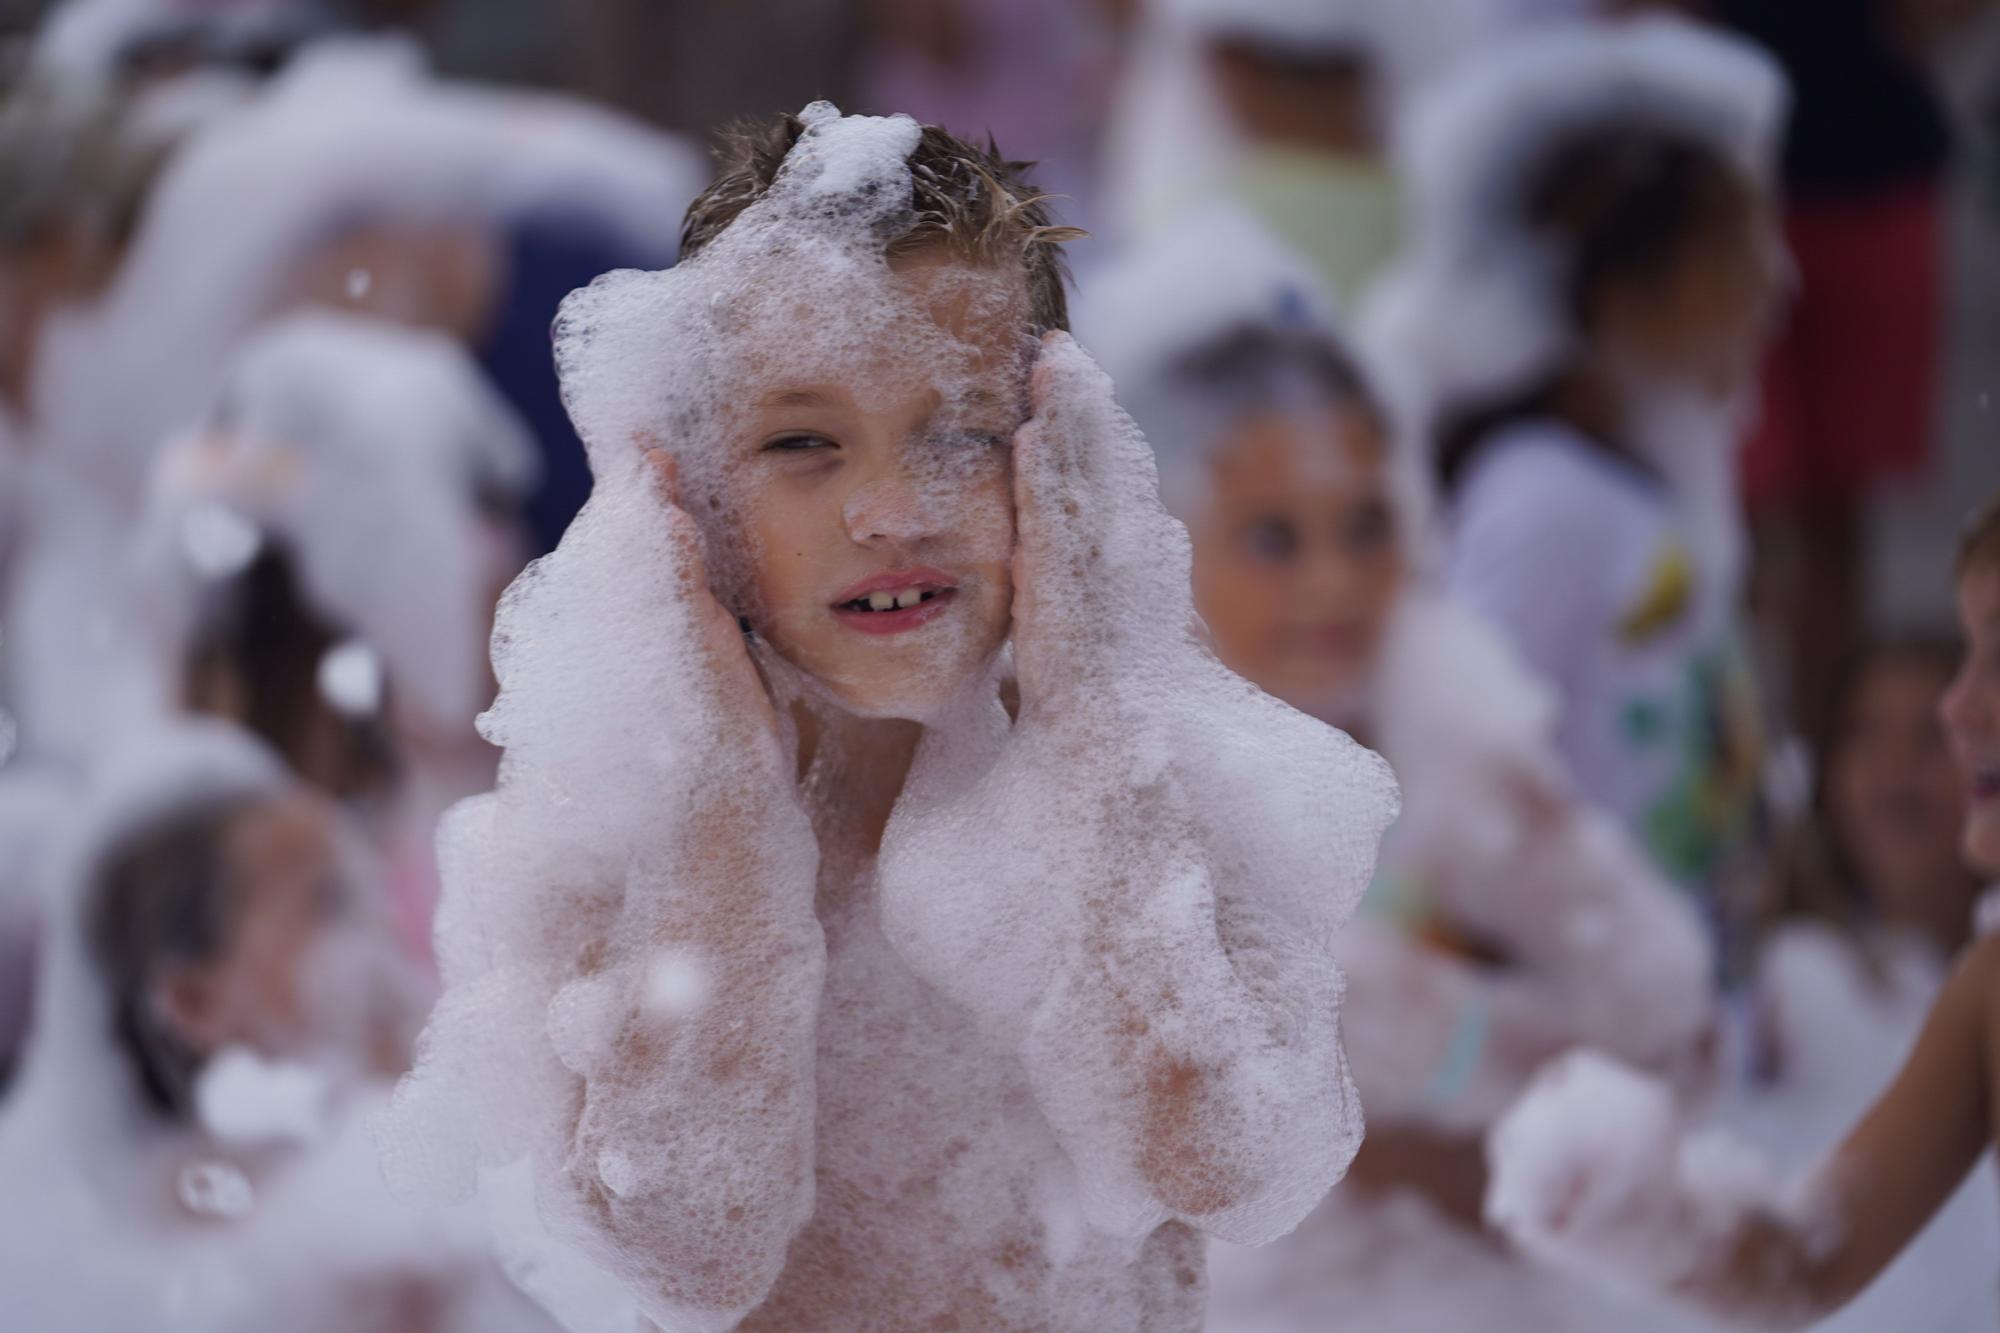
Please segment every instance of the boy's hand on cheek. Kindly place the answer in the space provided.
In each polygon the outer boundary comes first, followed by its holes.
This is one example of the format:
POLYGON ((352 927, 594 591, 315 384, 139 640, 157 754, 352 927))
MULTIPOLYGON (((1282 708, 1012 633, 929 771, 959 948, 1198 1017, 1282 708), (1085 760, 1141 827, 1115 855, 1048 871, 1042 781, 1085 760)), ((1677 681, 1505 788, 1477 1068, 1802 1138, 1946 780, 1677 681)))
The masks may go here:
POLYGON ((1240 1243, 1262 1243, 1290 1229, 1345 1168, 1360 1138, 1337 1028, 1341 980, 1322 943, 1360 898, 1395 800, 1386 767, 1337 731, 1284 706, 1224 669, 1194 635, 1188 534, 1160 505, 1151 449, 1114 400, 1109 380, 1066 334, 1046 337, 1030 382, 1032 415, 1015 437, 1014 659, 1021 705, 1011 721, 997 699, 967 691, 963 711, 927 733, 878 859, 883 930, 904 959, 930 984, 1016 1038, 1040 1108, 1078 1171, 1088 1218, 1110 1234, 1139 1237, 1173 1216, 1240 1243))
POLYGON ((717 600, 709 580, 699 530, 681 503, 677 463, 668 452, 642 439, 645 463, 666 509, 666 519, 675 552, 675 591, 688 600, 694 623, 699 627, 698 655, 718 725, 728 730, 739 722, 749 724, 753 739, 777 746, 781 733, 771 695, 750 653, 736 616, 717 600))

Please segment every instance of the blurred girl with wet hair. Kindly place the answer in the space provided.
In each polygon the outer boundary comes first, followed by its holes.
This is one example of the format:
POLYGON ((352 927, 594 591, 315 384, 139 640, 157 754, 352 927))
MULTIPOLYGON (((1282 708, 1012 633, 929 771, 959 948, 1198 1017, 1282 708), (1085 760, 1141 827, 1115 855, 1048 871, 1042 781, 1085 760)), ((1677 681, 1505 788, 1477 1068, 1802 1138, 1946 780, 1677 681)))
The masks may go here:
POLYGON ((0 1122, 0 1274, 10 1325, 34 1329, 145 1328, 181 1333, 370 1328, 388 1333, 525 1333, 547 1327, 499 1277, 475 1218, 396 1204, 381 1185, 364 1119, 405 1063, 423 998, 380 910, 367 858, 332 801, 291 779, 268 751, 232 729, 208 724, 138 735, 109 760, 63 821, 35 1019, 20 1085, 0 1122))
POLYGON ((443 337, 353 316, 314 312, 273 324, 245 346, 202 426, 168 447, 153 475, 139 548, 172 707, 235 721, 271 745, 299 777, 359 814, 386 855, 399 926, 416 955, 428 958, 431 909, 437 895, 432 833, 444 805, 491 782, 494 758, 472 728, 493 687, 484 651, 499 590, 523 562, 520 509, 536 465, 525 430, 464 353, 443 337))
POLYGON ((1453 80, 1418 110, 1409 155, 1415 210, 1413 239, 1368 315, 1369 339, 1443 504, 1445 581, 1456 598, 1489 621, 1559 696, 1561 750, 1583 793, 1624 822, 1669 876, 1710 898, 1754 873, 1759 824, 1763 708, 1738 626, 1744 546, 1734 479, 1738 416, 1787 272, 1775 229, 1769 169, 1785 97, 1780 75, 1753 47, 1670 20, 1557 30, 1509 44, 1453 80))
POLYGON ((1349 1178, 1291 1238, 1258 1251, 1212 1245, 1212 1330, 1446 1327, 1471 1289, 1494 1326, 1595 1329, 1614 1316, 1610 1307, 1486 1250, 1478 1235, 1479 1136, 1548 1057, 1582 1043, 1664 1073, 1692 1072, 1709 1033, 1711 956, 1699 918, 1616 826, 1572 789, 1554 744, 1555 702, 1489 627, 1429 585, 1421 564, 1424 480, 1398 464, 1385 407, 1342 335, 1311 267, 1242 209, 1220 206, 1192 216, 1084 287, 1078 330, 1108 370, 1159 460, 1163 497, 1192 537, 1195 604, 1220 659, 1263 689, 1377 747, 1396 771, 1405 799, 1360 916, 1343 929, 1335 948, 1349 988, 1342 1033, 1368 1117, 1368 1136, 1349 1178))

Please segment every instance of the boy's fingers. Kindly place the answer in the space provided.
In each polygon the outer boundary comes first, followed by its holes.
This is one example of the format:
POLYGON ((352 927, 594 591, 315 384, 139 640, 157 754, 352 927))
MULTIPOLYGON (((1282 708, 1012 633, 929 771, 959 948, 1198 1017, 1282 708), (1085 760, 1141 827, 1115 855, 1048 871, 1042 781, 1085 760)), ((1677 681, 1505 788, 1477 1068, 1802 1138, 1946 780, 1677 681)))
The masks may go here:
POLYGON ((677 459, 665 449, 649 446, 642 455, 642 460, 652 477, 659 494, 671 506, 680 507, 679 469, 677 459))
POLYGON ((713 600, 708 586, 704 555, 699 533, 692 518, 679 508, 670 505, 664 514, 668 540, 674 556, 674 569, 678 590, 698 605, 713 600))
POLYGON ((662 504, 662 519, 670 560, 670 587, 688 609, 696 643, 708 669, 707 686, 715 693, 711 702, 718 717, 740 716, 739 710, 747 704, 763 732, 777 738, 779 729, 768 680, 741 632, 738 619, 716 596, 709 580, 700 527, 680 503, 680 478, 677 460, 667 451, 652 444, 644 432, 635 432, 634 440, 642 449, 642 463, 662 504))
POLYGON ((1051 478, 1073 485, 1080 481, 1087 464, 1085 453, 1088 443, 1078 432, 1073 410, 1082 387, 1080 371, 1091 367, 1079 348, 1066 334, 1055 333, 1046 336, 1031 379, 1030 396, 1033 418, 1042 423, 1051 478))
POLYGON ((1095 443, 1085 421, 1079 421, 1076 406, 1098 387, 1090 382, 1103 376, 1067 334, 1048 334, 1030 380, 1031 417, 1016 440, 1016 502, 1024 523, 1023 536, 1036 525, 1090 524, 1096 499, 1092 486, 1093 474, 1089 454, 1095 443))
POLYGON ((709 582, 700 533, 693 519, 678 507, 669 507, 666 514, 668 536, 674 555, 675 588, 691 612, 698 645, 719 682, 737 676, 736 685, 724 684, 719 687, 726 697, 747 681, 754 689, 757 702, 768 712, 769 691, 751 660, 736 617, 717 599, 709 582))
MULTIPOLYGON (((714 601, 708 585, 704 550, 697 525, 680 504, 678 463, 672 455, 661 449, 650 448, 643 454, 643 462, 665 507, 664 521, 669 544, 674 556, 675 573, 679 590, 698 605, 714 601)), ((643 438, 643 432, 635 434, 635 439, 643 438)))

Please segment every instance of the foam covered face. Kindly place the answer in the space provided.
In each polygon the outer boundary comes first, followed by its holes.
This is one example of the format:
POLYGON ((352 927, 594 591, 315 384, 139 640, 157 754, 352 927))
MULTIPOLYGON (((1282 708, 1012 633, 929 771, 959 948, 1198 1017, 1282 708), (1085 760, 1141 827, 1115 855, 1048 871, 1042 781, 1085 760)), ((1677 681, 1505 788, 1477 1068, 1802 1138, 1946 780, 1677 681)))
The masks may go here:
POLYGON ((908 117, 845 117, 817 103, 772 186, 697 253, 663 274, 612 273, 566 301, 555 339, 566 402, 589 446, 600 485, 643 485, 635 449, 664 448, 676 462, 679 500, 700 526, 713 591, 825 697, 863 715, 927 718, 990 663, 1007 637, 1011 604, 1012 524, 1009 443, 1026 414, 1026 383, 1035 345, 1028 331, 1025 272, 1019 262, 974 265, 941 248, 891 257, 892 242, 914 229, 908 159, 922 132, 908 117))
POLYGON ((1388 449, 1367 413, 1331 405, 1316 411, 1255 414, 1240 420, 1212 453, 1209 498, 1188 521, 1194 556, 1193 581, 1196 604, 1224 663, 1268 692, 1310 713, 1339 707, 1361 685, 1378 654, 1406 569, 1390 487, 1388 449))
POLYGON ((1010 623, 1013 528, 1010 440, 1026 415, 1025 289, 1018 270, 982 270, 931 250, 889 264, 890 300, 902 308, 899 330, 885 342, 863 341, 850 354, 807 367, 789 360, 767 365, 751 378, 746 402, 731 417, 727 489, 731 540, 744 571, 741 609, 775 649, 844 707, 863 715, 926 719, 987 668, 1006 639, 1010 623))
POLYGON ((1983 875, 2000 877, 2000 565, 1990 560, 1977 562, 1959 579, 1958 609, 1968 648, 1964 662, 1945 697, 1942 712, 1953 751, 1968 788, 1962 841, 1966 857, 1983 875))

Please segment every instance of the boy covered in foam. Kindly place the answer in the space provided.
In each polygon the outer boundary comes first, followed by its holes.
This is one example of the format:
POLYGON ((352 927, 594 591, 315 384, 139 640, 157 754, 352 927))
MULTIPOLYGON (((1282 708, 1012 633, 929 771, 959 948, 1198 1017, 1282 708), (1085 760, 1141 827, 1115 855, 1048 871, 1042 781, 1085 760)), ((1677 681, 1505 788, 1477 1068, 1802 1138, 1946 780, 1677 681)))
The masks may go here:
POLYGON ((613 274, 571 300, 558 331, 566 394, 597 471, 596 495, 561 547, 509 592, 494 641, 502 694, 485 727, 507 750, 498 790, 457 810, 443 836, 448 872, 438 940, 447 989, 389 1129, 390 1171, 408 1182, 468 1189, 479 1167, 531 1159, 545 1218, 666 1328, 1195 1330, 1202 1323, 1203 1233, 1256 1243, 1288 1231, 1346 1169, 1361 1129, 1337 1029, 1340 980, 1328 943, 1364 887, 1397 797, 1381 760, 1227 672, 1193 638, 1186 535, 1158 504, 1150 455, 1102 376, 1065 334, 1060 239, 1013 165, 904 118, 844 117, 821 103, 752 140, 690 215, 682 264, 668 274, 613 274))

